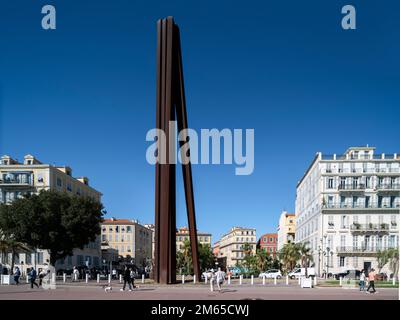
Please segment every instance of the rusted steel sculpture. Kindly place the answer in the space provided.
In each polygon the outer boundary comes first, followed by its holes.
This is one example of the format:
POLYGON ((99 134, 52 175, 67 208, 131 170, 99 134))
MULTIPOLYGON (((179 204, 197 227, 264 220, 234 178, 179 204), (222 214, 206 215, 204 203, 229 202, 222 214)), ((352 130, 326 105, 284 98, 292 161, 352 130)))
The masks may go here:
MULTIPOLYGON (((166 135, 166 144, 159 143, 157 153, 165 152, 166 158, 166 163, 156 163, 155 217, 155 253, 154 280, 159 283, 166 284, 176 283, 176 161, 169 161, 175 158, 175 148, 177 139, 175 130, 170 130, 169 123, 176 120, 178 125, 178 132, 188 128, 185 97, 183 75, 183 71, 179 29, 171 16, 157 22, 158 39, 157 50, 157 93, 156 128, 163 130, 166 135), (174 153, 170 155, 170 150, 174 150, 174 153)), ((188 222, 194 272, 198 280, 200 279, 200 269, 199 265, 197 235, 191 166, 190 162, 182 165, 188 222)), ((186 142, 182 140, 181 146, 186 142)))

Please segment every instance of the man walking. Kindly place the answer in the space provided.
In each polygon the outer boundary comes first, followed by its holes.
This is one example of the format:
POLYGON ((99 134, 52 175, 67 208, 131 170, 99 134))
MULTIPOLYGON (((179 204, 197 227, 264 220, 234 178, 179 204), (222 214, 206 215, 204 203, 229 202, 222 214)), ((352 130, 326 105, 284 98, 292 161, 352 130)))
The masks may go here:
POLYGON ((216 281, 219 292, 221 292, 221 287, 223 283, 225 280, 225 272, 221 271, 221 268, 219 267, 215 275, 216 279, 216 281))
POLYGON ((375 274, 375 269, 372 268, 368 275, 369 283, 369 285, 366 292, 368 293, 370 288, 372 288, 373 291, 369 293, 374 293, 376 292, 374 284, 376 273, 375 274))
POLYGON ((33 285, 34 285, 39 288, 39 285, 36 283, 37 273, 34 267, 32 267, 29 273, 30 285, 31 283, 31 289, 33 289, 33 285))
POLYGON ((122 289, 120 289, 120 291, 124 291, 127 283, 128 283, 129 289, 129 291, 132 291, 131 280, 131 271, 129 267, 127 266, 125 266, 124 275, 123 273, 124 284, 122 289))
POLYGON ((14 280, 17 286, 18 284, 19 286, 19 281, 21 274, 19 267, 16 267, 15 270, 14 276, 14 280))

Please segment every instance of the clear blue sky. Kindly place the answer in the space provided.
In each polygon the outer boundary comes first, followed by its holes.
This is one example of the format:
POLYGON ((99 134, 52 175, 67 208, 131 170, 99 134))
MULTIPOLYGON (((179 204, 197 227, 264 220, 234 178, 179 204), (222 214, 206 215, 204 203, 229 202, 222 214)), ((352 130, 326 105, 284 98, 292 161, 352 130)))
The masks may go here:
MULTIPOLYGON (((399 152, 400 84, 400 5, 398 1, 350 1, 357 8, 357 30, 345 31, 341 29, 341 8, 349 1, 127 1, 62 1, 0 0, 0 107, 1 113, 0 152, 22 159, 29 152, 47 163, 72 166, 75 176, 87 175, 92 185, 104 194, 103 201, 109 215, 124 218, 136 218, 145 223, 154 222, 154 168, 145 162, 145 151, 149 144, 145 139, 146 131, 155 126, 156 20, 171 14, 180 26, 183 54, 189 125, 194 128, 255 128, 255 170, 252 176, 234 176, 234 166, 194 166, 193 172, 198 228, 213 233, 213 241, 235 225, 257 227, 257 235, 276 230, 280 210, 294 211, 296 184, 317 152, 342 153, 350 146, 367 145, 376 146, 379 152, 399 152), (52 3, 57 8, 57 28, 54 32, 41 30, 41 6, 52 3)), ((181 180, 178 176, 178 226, 187 224, 181 180)))

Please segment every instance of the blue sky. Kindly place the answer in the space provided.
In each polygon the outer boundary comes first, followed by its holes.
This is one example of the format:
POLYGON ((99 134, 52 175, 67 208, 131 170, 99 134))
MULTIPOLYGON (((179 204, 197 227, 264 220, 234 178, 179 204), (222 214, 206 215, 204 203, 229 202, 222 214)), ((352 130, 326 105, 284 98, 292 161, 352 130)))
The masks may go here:
MULTIPOLYGON (((197 165, 193 167, 196 211, 199 230, 213 233, 213 241, 236 225, 257 228, 257 235, 275 231, 281 210, 294 211, 295 186, 317 151, 330 154, 343 152, 350 146, 369 144, 386 153, 399 152, 400 50, 400 4, 395 1, 351 1, 357 11, 357 30, 344 31, 341 27, 341 9, 348 1, 154 1, 64 1, 8 1, 0 0, 0 152, 21 159, 28 153, 36 155, 42 162, 71 166, 75 176, 87 175, 92 185, 104 194, 103 201, 110 216, 139 219, 143 223, 154 222, 154 168, 146 163, 145 153, 149 143, 145 141, 146 132, 155 126, 156 22, 158 18, 172 15, 181 28, 181 35, 189 126, 198 130, 202 128, 255 128, 255 172, 249 176, 234 176, 234 166, 197 165), (41 7, 46 4, 54 4, 57 10, 57 29, 51 32, 41 29, 41 7)), ((187 224, 180 172, 178 167, 177 226, 187 224)))

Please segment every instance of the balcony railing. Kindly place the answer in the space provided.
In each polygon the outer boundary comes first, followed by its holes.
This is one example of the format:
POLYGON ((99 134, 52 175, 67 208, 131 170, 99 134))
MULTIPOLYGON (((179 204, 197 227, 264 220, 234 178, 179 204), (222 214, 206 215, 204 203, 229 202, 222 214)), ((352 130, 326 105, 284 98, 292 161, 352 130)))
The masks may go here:
POLYGON ((382 251, 395 248, 396 247, 391 245, 387 246, 377 246, 364 245, 360 246, 340 246, 335 249, 338 254, 343 253, 347 253, 351 254, 352 253, 359 254, 372 253, 376 254, 378 251, 382 251))
POLYGON ((364 190, 366 189, 366 185, 364 184, 340 184, 338 187, 339 190, 348 190, 346 191, 353 190, 364 190))
POLYGON ((371 223, 367 224, 357 224, 353 223, 350 227, 351 231, 356 232, 388 232, 389 230, 389 224, 381 223, 383 224, 375 224, 371 223))
POLYGON ((353 203, 354 204, 348 203, 329 203, 322 206, 323 209, 400 209, 400 203, 393 203, 389 204, 376 202, 371 202, 367 204, 353 203))
POLYGON ((400 190, 400 184, 394 183, 390 183, 392 184, 383 184, 377 185, 376 189, 377 188, 379 190, 400 190))
POLYGON ((0 178, 0 185, 33 185, 31 180, 12 179, 7 179, 1 180, 0 178))

